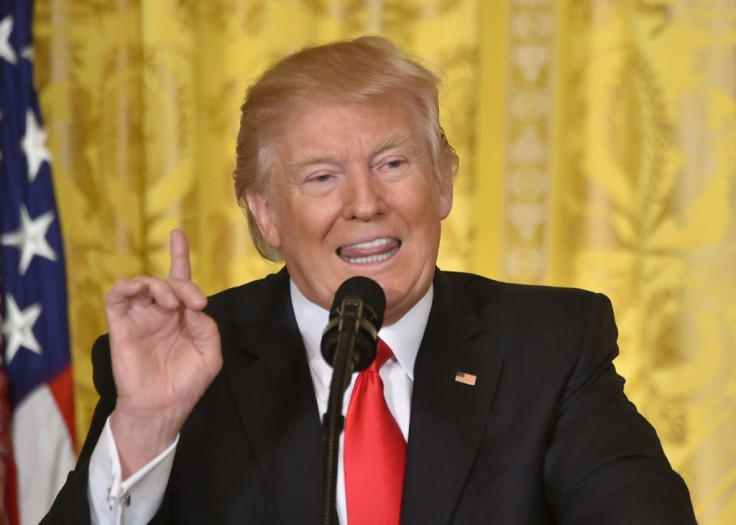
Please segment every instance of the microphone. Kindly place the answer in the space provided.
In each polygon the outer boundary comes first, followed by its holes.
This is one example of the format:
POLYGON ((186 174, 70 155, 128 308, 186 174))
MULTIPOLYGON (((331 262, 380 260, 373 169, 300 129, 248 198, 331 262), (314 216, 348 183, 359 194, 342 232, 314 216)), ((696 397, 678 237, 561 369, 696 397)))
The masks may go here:
POLYGON ((339 437, 344 425, 342 410, 344 393, 351 379, 352 372, 365 369, 375 360, 378 342, 377 334, 382 324, 386 303, 385 294, 376 282, 366 277, 357 276, 346 280, 337 290, 330 312, 330 319, 323 333, 321 344, 321 351, 324 358, 333 368, 327 411, 322 419, 325 433, 323 463, 322 524, 327 525, 335 525, 337 521, 335 506, 339 437))
POLYGON ((385 295, 381 287, 371 279, 360 275, 348 279, 338 288, 330 312, 330 320, 324 330, 321 345, 322 355, 329 364, 334 367, 336 353, 339 345, 353 343, 353 350, 350 356, 353 366, 353 372, 365 369, 374 361, 377 350, 377 334, 381 327, 386 305, 385 295))

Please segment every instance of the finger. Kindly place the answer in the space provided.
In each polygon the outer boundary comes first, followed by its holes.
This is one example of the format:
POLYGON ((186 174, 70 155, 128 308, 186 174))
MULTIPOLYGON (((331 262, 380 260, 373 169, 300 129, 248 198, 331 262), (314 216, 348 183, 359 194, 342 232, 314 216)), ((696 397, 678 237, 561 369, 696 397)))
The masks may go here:
POLYGON ((189 249, 188 240, 185 233, 179 229, 173 229, 170 235, 170 253, 171 261, 169 275, 169 279, 174 279, 191 281, 191 268, 189 256, 189 249))
POLYGON ((171 290, 175 295, 177 299, 189 309, 196 311, 202 310, 207 305, 207 299, 198 286, 191 281, 173 280, 169 280, 168 284, 171 290))
POLYGON ((180 303, 176 293, 172 289, 169 282, 146 276, 141 276, 133 279, 118 281, 108 293, 105 297, 104 302, 106 307, 114 309, 128 307, 131 303, 146 304, 156 303, 162 307, 168 309, 174 309, 179 307, 180 303))
POLYGON ((108 320, 113 316, 120 316, 125 314, 129 307, 129 302, 135 297, 142 294, 147 295, 145 288, 145 284, 139 281, 132 279, 117 281, 104 297, 103 302, 108 320))
POLYGON ((175 309, 180 307, 180 302, 173 290, 169 281, 147 276, 141 276, 134 279, 143 283, 143 290, 136 298, 132 298, 134 301, 138 296, 146 299, 150 299, 155 303, 160 306, 167 309, 175 309))
POLYGON ((134 279, 127 279, 117 281, 104 297, 103 301, 106 307, 126 306, 129 300, 139 294, 144 293, 145 284, 142 281, 134 279))

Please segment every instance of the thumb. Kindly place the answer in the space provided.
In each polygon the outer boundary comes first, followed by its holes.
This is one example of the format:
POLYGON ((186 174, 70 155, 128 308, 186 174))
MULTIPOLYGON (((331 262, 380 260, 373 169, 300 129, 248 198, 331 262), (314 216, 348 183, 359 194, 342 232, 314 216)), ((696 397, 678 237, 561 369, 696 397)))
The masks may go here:
POLYGON ((187 325, 187 329, 192 338, 200 343, 205 345, 219 342, 219 332, 216 324, 210 316, 203 312, 185 308, 184 314, 187 325))

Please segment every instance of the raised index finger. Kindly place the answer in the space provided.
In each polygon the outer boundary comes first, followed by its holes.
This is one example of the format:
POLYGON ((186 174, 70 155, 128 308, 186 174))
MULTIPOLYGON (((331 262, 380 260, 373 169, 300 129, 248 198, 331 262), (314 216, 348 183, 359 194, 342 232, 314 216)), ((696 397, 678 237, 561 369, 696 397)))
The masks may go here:
POLYGON ((191 267, 189 257, 189 250, 188 241, 186 235, 182 230, 174 229, 170 235, 170 253, 171 261, 169 273, 169 279, 174 279, 191 281, 191 267))

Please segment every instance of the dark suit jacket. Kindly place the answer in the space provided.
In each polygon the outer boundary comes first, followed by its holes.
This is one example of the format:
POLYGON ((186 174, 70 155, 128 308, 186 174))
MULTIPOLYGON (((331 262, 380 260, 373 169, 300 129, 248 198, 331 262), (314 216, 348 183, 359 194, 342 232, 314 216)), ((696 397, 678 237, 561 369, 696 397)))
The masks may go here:
MULTIPOLYGON (((606 297, 579 290, 505 284, 472 275, 436 271, 434 303, 416 362, 401 521, 406 524, 660 524, 695 523, 688 492, 681 478, 669 466, 655 432, 623 394, 623 379, 616 374, 612 361, 617 354, 616 329, 610 304, 606 297), (454 381, 458 370, 478 376, 474 387, 454 381)), ((198 524, 273 523, 306 524, 319 522, 323 434, 305 352, 290 302, 287 272, 220 293, 211 298, 207 309, 219 325, 225 366, 193 411, 182 430, 166 494, 154 523, 198 524)), ((88 459, 116 399, 106 338, 100 339, 93 350, 94 380, 101 397, 76 470, 72 472, 47 519, 47 523, 87 523, 90 517, 86 498, 88 459)))

